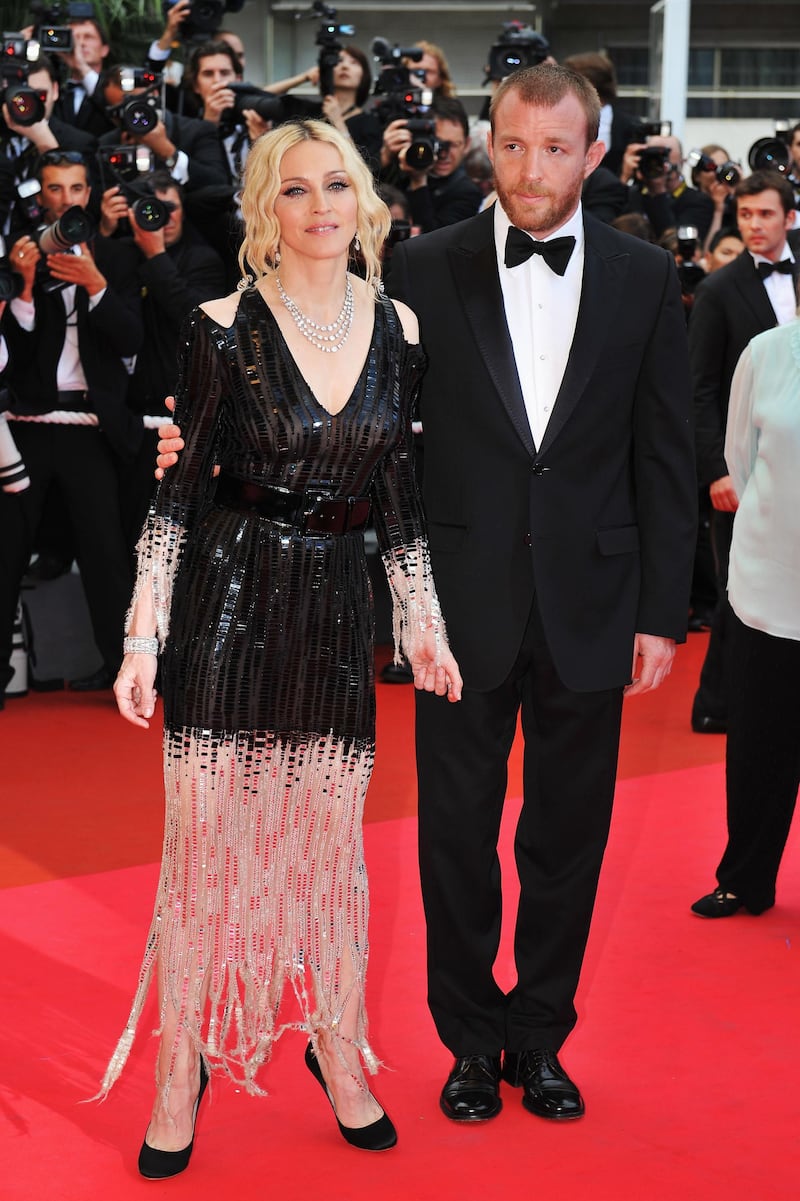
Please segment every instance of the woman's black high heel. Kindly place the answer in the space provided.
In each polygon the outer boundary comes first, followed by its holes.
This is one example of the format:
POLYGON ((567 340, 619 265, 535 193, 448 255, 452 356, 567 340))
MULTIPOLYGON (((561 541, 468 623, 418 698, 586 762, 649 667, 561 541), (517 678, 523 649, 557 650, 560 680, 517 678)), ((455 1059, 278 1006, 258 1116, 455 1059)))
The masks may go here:
POLYGON ((200 1088, 194 1107, 192 1125, 192 1139, 186 1147, 177 1151, 165 1151, 149 1147, 145 1137, 139 1154, 138 1165, 139 1171, 142 1176, 149 1179, 165 1179, 176 1175, 185 1170, 189 1163, 193 1148, 195 1128, 199 1106, 208 1083, 208 1074, 201 1056, 200 1063, 200 1088))
POLYGON ((339 1121, 332 1098, 324 1079, 318 1060, 309 1042, 305 1052, 305 1062, 309 1070, 322 1086, 334 1112, 342 1136, 349 1144, 359 1149, 371 1151, 381 1151, 389 1149, 397 1143, 397 1137, 395 1127, 385 1112, 374 1122, 364 1127, 353 1128, 345 1126, 339 1121))

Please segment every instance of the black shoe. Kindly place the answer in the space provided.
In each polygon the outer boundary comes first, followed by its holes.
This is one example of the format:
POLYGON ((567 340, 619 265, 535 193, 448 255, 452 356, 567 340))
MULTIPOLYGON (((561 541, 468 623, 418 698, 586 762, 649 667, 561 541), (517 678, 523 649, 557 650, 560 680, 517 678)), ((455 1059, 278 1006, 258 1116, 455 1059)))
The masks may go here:
POLYGON ((41 582, 51 581, 70 572, 72 565, 73 557, 67 558, 61 555, 46 552, 39 555, 28 568, 23 577, 21 587, 30 588, 41 582))
POLYGON ((719 887, 712 892, 698 899, 691 907, 691 911, 698 915, 708 918, 719 918, 731 916, 744 906, 744 902, 736 896, 728 896, 726 890, 719 887))
POLYGON ((112 687, 117 674, 105 665, 88 676, 69 681, 69 688, 74 691, 84 692, 106 690, 112 687))
POLYGON ((502 1077, 513 1086, 523 1088, 522 1106, 538 1116, 554 1120, 569 1120, 581 1117, 585 1111, 584 1103, 579 1091, 562 1067, 555 1052, 549 1049, 534 1049, 517 1053, 505 1052, 502 1077))
POLYGON ((208 1083, 208 1075, 201 1056, 200 1065, 200 1088, 194 1107, 192 1125, 192 1139, 186 1147, 177 1151, 166 1151, 153 1148, 144 1140, 139 1154, 138 1167, 141 1176, 150 1179, 164 1179, 177 1175, 188 1167, 194 1145, 194 1134, 199 1106, 208 1083))
POLYGON ((485 1055, 470 1055, 457 1058, 440 1096, 440 1107, 446 1116, 454 1121, 473 1122, 487 1120, 496 1116, 502 1108, 502 1101, 499 1094, 501 1071, 500 1057, 485 1055))
POLYGON ((380 682, 385 683, 400 684, 413 683, 413 674, 409 665, 405 661, 399 665, 389 662, 382 668, 379 676, 380 682))
POLYGON ((718 717, 707 714, 703 715, 692 713, 691 722, 692 731, 699 734, 725 734, 727 731, 727 719, 723 717, 718 717))
POLYGON ((359 1149, 378 1152, 392 1148, 397 1142, 397 1134, 393 1124, 385 1112, 374 1122, 364 1127, 351 1128, 343 1125, 338 1119, 332 1097, 325 1082, 319 1062, 309 1042, 305 1052, 305 1063, 312 1075, 317 1079, 324 1091, 334 1112, 338 1126, 343 1138, 351 1145, 359 1149))

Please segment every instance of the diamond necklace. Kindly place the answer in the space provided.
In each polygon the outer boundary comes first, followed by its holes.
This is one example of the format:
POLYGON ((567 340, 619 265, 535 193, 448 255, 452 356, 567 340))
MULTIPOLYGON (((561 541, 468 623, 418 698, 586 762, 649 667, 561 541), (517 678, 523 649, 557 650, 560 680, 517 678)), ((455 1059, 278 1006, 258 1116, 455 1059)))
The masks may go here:
POLYGON ((315 348, 325 353, 335 353, 344 346, 350 334, 353 322, 354 311, 353 292, 349 276, 345 277, 345 294, 342 309, 333 322, 328 324, 319 324, 304 314, 285 291, 277 272, 275 278, 279 295, 298 330, 315 348))

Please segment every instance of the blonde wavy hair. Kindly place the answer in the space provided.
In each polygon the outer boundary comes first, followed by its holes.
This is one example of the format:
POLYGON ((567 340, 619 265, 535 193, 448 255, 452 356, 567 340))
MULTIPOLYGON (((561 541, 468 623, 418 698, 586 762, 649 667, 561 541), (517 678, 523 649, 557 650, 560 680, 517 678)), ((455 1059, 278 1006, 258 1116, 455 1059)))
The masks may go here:
POLYGON ((324 121, 311 119, 290 121, 263 135, 254 143, 247 157, 241 203, 245 234, 238 258, 243 275, 250 274, 256 281, 277 268, 275 261, 280 239, 280 225, 275 213, 275 202, 280 190, 280 164, 287 151, 305 141, 325 142, 337 148, 357 200, 357 237, 360 243, 367 284, 377 291, 381 275, 381 249, 391 227, 391 216, 387 206, 376 193, 372 174, 353 143, 324 121))

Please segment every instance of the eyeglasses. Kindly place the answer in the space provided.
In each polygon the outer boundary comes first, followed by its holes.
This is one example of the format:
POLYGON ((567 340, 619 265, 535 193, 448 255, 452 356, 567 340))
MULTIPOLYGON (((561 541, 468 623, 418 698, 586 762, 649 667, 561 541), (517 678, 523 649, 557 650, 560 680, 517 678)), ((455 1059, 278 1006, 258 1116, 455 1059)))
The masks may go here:
POLYGON ((87 166, 84 155, 80 152, 74 151, 62 150, 57 148, 44 152, 39 159, 39 167, 66 165, 64 164, 87 166))

